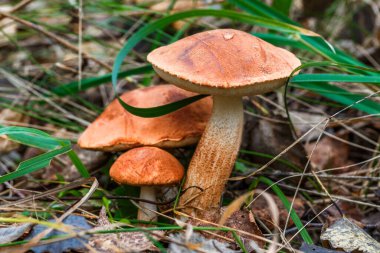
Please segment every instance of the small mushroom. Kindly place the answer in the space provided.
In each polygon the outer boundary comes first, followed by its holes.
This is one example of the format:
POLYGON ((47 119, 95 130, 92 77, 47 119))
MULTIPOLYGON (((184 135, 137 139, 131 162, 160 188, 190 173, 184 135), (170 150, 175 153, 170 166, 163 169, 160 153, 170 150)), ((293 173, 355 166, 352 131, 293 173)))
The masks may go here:
MULTIPOLYGON (((177 111, 161 117, 153 118, 142 118, 131 114, 124 109, 116 99, 109 104, 101 115, 89 126, 79 138, 78 143, 81 148, 87 149, 107 151, 122 151, 141 146, 154 146, 164 148, 170 148, 181 147, 195 144, 199 139, 211 114, 212 103, 210 98, 205 98, 181 109, 177 111)), ((146 108, 150 107, 154 107, 170 103, 196 95, 193 93, 179 88, 173 85, 165 84, 129 91, 120 96, 123 101, 133 106, 146 108)))
POLYGON ((191 214, 198 210, 209 210, 213 208, 219 208, 222 193, 236 160, 241 142, 243 127, 243 113, 242 96, 262 94, 273 90, 283 85, 292 71, 300 65, 299 59, 290 52, 272 45, 250 34, 241 31, 230 29, 219 29, 200 33, 187 37, 167 46, 157 48, 148 55, 148 61, 152 63, 155 70, 163 79, 184 89, 201 94, 211 94, 213 99, 213 112, 195 152, 188 169, 184 189, 190 188, 180 197, 180 205, 189 207, 183 211, 191 214))
MULTIPOLYGON (((140 194, 140 198, 150 201, 156 202, 156 198, 155 187, 173 185, 179 183, 184 174, 184 169, 180 162, 173 156, 169 153, 161 149, 154 147, 140 147, 128 151, 123 154, 115 161, 110 170, 110 175, 113 180, 120 184, 125 184, 137 186, 141 186, 140 194)), ((156 214, 150 210, 157 211, 156 205, 152 203, 140 202, 140 206, 143 207, 143 210, 139 209, 138 214, 138 220, 155 221, 157 218, 156 214)))

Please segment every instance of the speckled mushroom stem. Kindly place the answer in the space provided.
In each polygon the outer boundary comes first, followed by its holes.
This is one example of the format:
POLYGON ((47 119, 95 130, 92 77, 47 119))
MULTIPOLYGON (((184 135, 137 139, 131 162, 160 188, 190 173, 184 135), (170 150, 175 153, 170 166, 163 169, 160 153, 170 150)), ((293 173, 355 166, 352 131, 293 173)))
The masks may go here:
MULTIPOLYGON (((143 208, 138 210, 138 217, 137 215, 138 220, 149 221, 157 221, 157 214, 151 211, 157 211, 157 208, 155 204, 144 202, 139 202, 139 205, 143 208)), ((156 202, 156 196, 155 187, 151 186, 142 186, 140 190, 140 198, 146 200, 153 201, 151 202, 156 202)))
POLYGON ((183 211, 188 214, 197 215, 196 209, 204 210, 208 210, 219 207, 221 198, 225 184, 230 175, 237 157, 241 142, 244 121, 242 99, 241 97, 213 96, 213 112, 190 163, 185 183, 183 189, 189 189, 181 196, 179 204, 186 207, 183 211), (199 188, 204 189, 202 192, 199 188))

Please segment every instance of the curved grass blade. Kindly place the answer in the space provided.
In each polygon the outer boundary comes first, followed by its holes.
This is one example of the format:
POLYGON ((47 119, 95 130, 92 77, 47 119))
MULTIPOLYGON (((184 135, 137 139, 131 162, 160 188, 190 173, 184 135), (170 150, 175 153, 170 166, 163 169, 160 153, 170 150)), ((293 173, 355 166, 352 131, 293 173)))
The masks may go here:
POLYGON ((307 83, 301 82, 298 87, 301 88, 312 91, 334 101, 347 106, 354 105, 351 107, 362 111, 369 114, 380 114, 380 104, 368 99, 364 100, 359 103, 356 102, 365 98, 366 96, 354 94, 346 90, 336 86, 325 83, 317 83, 309 82, 307 83))
POLYGON ((290 9, 292 5, 293 0, 274 0, 272 4, 273 9, 277 10, 278 11, 286 16, 289 16, 290 9))
POLYGON ((50 151, 27 160, 20 163, 16 171, 7 174, 2 176, 0 176, 0 184, 1 184, 7 181, 12 180, 33 172, 37 170, 45 167, 49 165, 51 161, 54 157, 65 153, 72 149, 71 148, 70 146, 64 146, 64 147, 50 151))
MULTIPOLYGON (((124 59, 139 42, 156 31, 165 27, 175 21, 185 19, 185 18, 211 16, 228 18, 245 23, 254 24, 279 31, 291 33, 298 33, 319 36, 311 31, 295 26, 278 21, 251 15, 239 13, 234 11, 218 10, 191 10, 173 14, 157 20, 145 26, 131 36, 128 41, 119 52, 114 62, 112 74, 112 84, 116 93, 117 81, 119 77, 119 71, 124 59)), ((144 108, 146 109, 136 108, 121 102, 124 108, 128 110, 131 113, 143 117, 155 117, 163 115, 164 112, 166 114, 189 104, 184 102, 181 107, 170 104, 164 107, 159 107, 152 109, 144 108)), ((122 100, 118 97, 119 101, 122 100)))
POLYGON ((290 46, 294 48, 297 48, 305 50, 312 51, 309 47, 296 38, 290 38, 279 34, 263 33, 252 33, 253 35, 262 39, 274 45, 279 46, 290 46))
POLYGON ((131 106, 126 103, 119 98, 120 97, 117 98, 122 106, 130 113, 138 116, 143 117, 149 118, 162 116, 177 110, 203 98, 209 96, 207 95, 197 95, 192 97, 191 97, 168 104, 162 106, 147 108, 140 108, 131 106))
MULTIPOLYGON (((110 73, 97 77, 83 79, 81 82, 81 87, 79 87, 79 82, 77 81, 72 82, 55 87, 52 91, 54 93, 59 96, 61 96, 72 95, 84 90, 94 87, 98 86, 104 83, 111 82, 111 79, 112 73, 110 73)), ((141 74, 145 74, 145 73, 153 71, 151 65, 144 65, 144 66, 127 70, 119 73, 118 78, 123 78, 129 76, 141 74)))
POLYGON ((380 84, 380 75, 378 76, 370 76, 358 75, 336 74, 299 74, 301 75, 294 76, 291 80, 292 83, 316 82, 348 82, 365 83, 369 83, 380 84))
POLYGON ((305 243, 309 244, 313 244, 313 241, 306 229, 304 227, 300 219, 296 213, 293 208, 291 210, 291 204, 279 187, 272 181, 266 177, 260 176, 259 181, 269 186, 273 191, 280 199, 289 213, 291 218, 296 226, 300 232, 300 234, 305 243))
POLYGON ((12 140, 20 143, 26 145, 42 149, 49 150, 54 149, 61 146, 70 145, 70 141, 52 137, 46 133, 42 131, 35 129, 24 127, 17 127, 13 126, 5 127, 0 126, 0 135, 7 135, 8 138, 12 140))
POLYGON ((25 145, 47 150, 49 151, 20 163, 16 171, 13 172, 0 177, 0 183, 11 180, 45 167, 49 165, 51 161, 54 157, 68 152, 68 155, 82 177, 88 177, 90 176, 86 168, 80 160, 76 153, 71 148, 71 142, 68 140, 55 138, 44 132, 33 128, 11 126, 9 127, 0 126, 0 135, 6 135, 10 140, 16 141, 25 145))
MULTIPOLYGON (((378 75, 380 72, 377 70, 364 67, 347 64, 328 62, 312 62, 303 64, 293 71, 290 81, 298 84, 298 87, 312 91, 332 100, 344 105, 349 106, 370 114, 378 114, 380 111, 380 104, 368 99, 363 100, 366 96, 352 93, 339 87, 323 82, 321 79, 329 77, 336 79, 337 81, 346 82, 362 80, 361 82, 366 81, 371 81, 368 83, 377 83, 378 76, 372 77, 368 76, 346 75, 327 74, 313 74, 299 77, 293 76, 293 73, 304 68, 313 67, 332 66, 334 67, 345 68, 349 71, 356 70, 364 71, 378 75), (314 75, 315 75, 316 80, 321 80, 320 82, 313 82, 314 75), (337 75, 335 76, 329 76, 327 75, 337 75), (297 77, 299 81, 297 83, 297 77), (308 81, 304 81, 306 78, 308 81)), ((284 95, 285 103, 287 105, 286 93, 287 87, 284 95)))

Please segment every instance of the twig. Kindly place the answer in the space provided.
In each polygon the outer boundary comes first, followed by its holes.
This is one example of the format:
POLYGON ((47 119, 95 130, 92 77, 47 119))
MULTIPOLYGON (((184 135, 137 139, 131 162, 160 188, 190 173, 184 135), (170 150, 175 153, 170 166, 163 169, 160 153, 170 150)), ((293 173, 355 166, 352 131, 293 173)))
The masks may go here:
MULTIPOLYGON (((25 20, 17 17, 8 13, 2 12, 0 12, 0 15, 4 16, 13 20, 30 28, 37 31, 54 40, 60 44, 73 51, 76 53, 80 53, 80 49, 76 46, 72 45, 71 43, 64 39, 46 30, 41 26, 25 20)), ((83 52, 83 56, 97 63, 103 67, 110 71, 112 71, 112 67, 105 63, 95 58, 89 54, 85 52, 83 52)))
MULTIPOLYGON (((9 13, 13 13, 21 9, 33 1, 34 0, 26 0, 22 1, 16 5, 9 11, 7 12, 9 13)), ((0 20, 4 19, 7 16, 3 15, 0 15, 0 20)))

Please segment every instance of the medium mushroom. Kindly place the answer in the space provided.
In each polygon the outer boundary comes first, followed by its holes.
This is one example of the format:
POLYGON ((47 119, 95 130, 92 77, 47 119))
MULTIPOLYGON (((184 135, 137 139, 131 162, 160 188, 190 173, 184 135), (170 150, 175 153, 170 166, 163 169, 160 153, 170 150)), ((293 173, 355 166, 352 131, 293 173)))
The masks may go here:
MULTIPOLYGON (((154 202, 156 202, 156 198, 155 187, 173 185, 180 182, 184 174, 184 169, 180 162, 173 156, 169 153, 159 148, 153 147, 140 147, 127 151, 118 158, 111 167, 110 171, 110 175, 113 180, 120 184, 125 184, 137 186, 141 186, 140 194, 140 198, 154 202)), ((149 210, 157 211, 156 204, 140 202, 141 209, 138 210, 138 220, 155 221, 157 218, 155 213, 149 210)))
MULTIPOLYGON (((161 117, 153 118, 142 118, 131 114, 124 109, 116 99, 110 103, 105 110, 84 132, 79 138, 78 143, 81 148, 87 149, 107 151, 120 151, 142 146, 154 146, 164 148, 170 148, 181 147, 194 144, 198 141, 202 133, 211 114, 212 103, 210 98, 205 98, 179 110, 161 117)), ((187 98, 195 94, 172 85, 167 84, 138 89, 126 92, 120 97, 123 101, 133 106, 140 107, 155 107, 187 98)))
POLYGON ((148 55, 148 61, 152 63, 155 70, 163 79, 184 89, 201 94, 211 94, 213 99, 213 112, 195 152, 188 169, 184 189, 190 188, 180 197, 180 205, 188 207, 184 211, 191 214, 199 210, 209 210, 213 208, 219 208, 222 193, 236 160, 241 142, 244 118, 243 113, 242 96, 262 94, 273 90, 283 85, 293 70, 300 65, 300 60, 294 55, 286 50, 274 46, 250 34, 241 31, 230 29, 218 29, 200 33, 187 37, 167 46, 157 48, 148 55))

